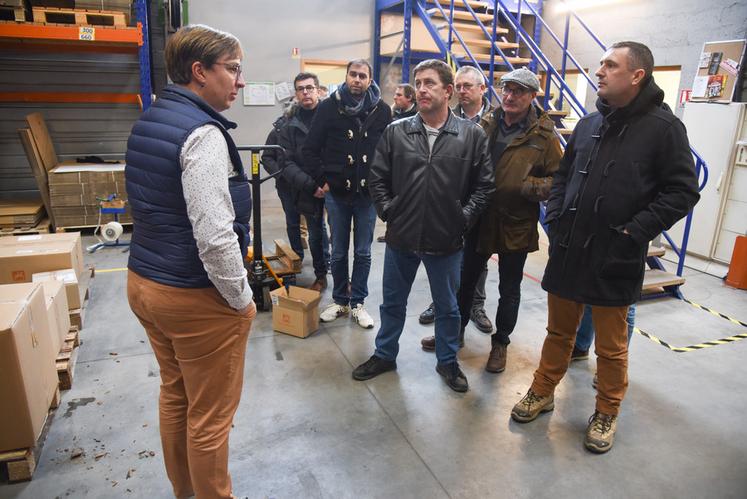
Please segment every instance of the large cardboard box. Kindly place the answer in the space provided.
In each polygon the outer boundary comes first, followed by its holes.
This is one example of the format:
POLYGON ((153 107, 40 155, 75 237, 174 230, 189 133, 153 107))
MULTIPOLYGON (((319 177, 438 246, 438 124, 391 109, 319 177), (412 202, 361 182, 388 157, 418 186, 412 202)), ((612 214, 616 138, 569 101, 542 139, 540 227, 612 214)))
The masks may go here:
POLYGON ((0 284, 7 284, 17 282, 31 282, 33 273, 61 270, 72 268, 76 272, 76 276, 80 279, 84 264, 81 237, 79 231, 69 233, 42 234, 6 237, 0 238, 0 284), (3 269, 7 272, 9 268, 18 273, 9 277, 4 273, 3 269))
MULTIPOLYGON (((75 252, 77 260, 83 263, 83 256, 81 232, 59 232, 61 233, 38 234, 15 236, 8 236, 0 238, 0 246, 6 246, 24 244, 37 244, 64 241, 71 241, 75 243, 75 252)), ((76 272, 80 272, 82 269, 76 269, 76 272)))
POLYGON ((49 409, 57 390, 58 379, 53 352, 44 294, 41 284, 0 285, 0 451, 5 451, 33 447, 43 428, 49 409))
POLYGON ((318 307, 321 296, 320 292, 294 286, 287 288, 281 287, 271 292, 273 325, 273 330, 294 336, 304 338, 317 331, 319 327, 319 312, 318 307))
POLYGON ((79 243, 71 240, 60 240, 55 242, 40 242, 33 244, 0 245, 0 284, 31 282, 33 273, 45 272, 73 268, 79 277, 83 271, 82 255, 77 251, 79 243))
POLYGON ((32 274, 32 282, 42 282, 50 280, 60 281, 64 286, 69 311, 81 308, 82 303, 78 277, 73 269, 65 269, 56 271, 38 273, 32 274))
POLYGON ((65 286, 62 282, 55 280, 45 280, 42 284, 50 327, 50 333, 52 341, 53 352, 59 353, 71 326, 65 286))

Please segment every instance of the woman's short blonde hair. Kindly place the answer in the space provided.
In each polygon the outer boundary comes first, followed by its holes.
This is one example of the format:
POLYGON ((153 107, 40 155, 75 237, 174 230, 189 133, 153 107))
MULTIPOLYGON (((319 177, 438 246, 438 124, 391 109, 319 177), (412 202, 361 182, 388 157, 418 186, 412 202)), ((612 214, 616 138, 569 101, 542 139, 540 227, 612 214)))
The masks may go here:
POLYGON ((192 77, 192 66, 194 62, 199 61, 208 68, 212 67, 222 56, 240 57, 242 52, 239 40, 232 34, 204 25, 195 24, 184 26, 168 39, 165 50, 166 69, 169 77, 176 84, 188 84, 192 77))

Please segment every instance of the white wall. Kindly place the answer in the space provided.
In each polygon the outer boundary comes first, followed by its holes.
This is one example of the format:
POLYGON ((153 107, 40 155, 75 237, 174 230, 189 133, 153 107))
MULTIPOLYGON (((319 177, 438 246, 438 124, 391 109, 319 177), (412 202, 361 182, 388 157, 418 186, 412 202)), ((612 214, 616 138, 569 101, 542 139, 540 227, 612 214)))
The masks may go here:
MULTIPOLYGON (((246 1, 232 0, 196 0, 189 3, 189 19, 191 23, 202 23, 230 32, 241 40, 244 51, 244 76, 247 81, 291 81, 300 70, 300 60, 291 58, 292 48, 299 47, 302 58, 336 60, 348 60, 356 58, 371 58, 372 50, 374 2, 362 0, 349 1, 341 0, 246 1)), ((282 106, 248 107, 238 100, 225 115, 239 124, 238 129, 232 133, 237 144, 263 144, 273 122, 282 112, 282 106)))
MULTIPOLYGON (((642 42, 651 48, 657 66, 682 65, 682 77, 679 89, 691 88, 703 42, 746 38, 747 34, 747 0, 715 0, 708 2, 701 0, 620 0, 608 5, 598 5, 576 12, 607 47, 616 41, 629 40, 642 42)), ((598 67, 601 51, 576 20, 571 19, 570 49, 582 65, 591 69, 592 73, 598 67)), ((564 14, 558 14, 559 0, 544 0, 544 18, 562 41, 565 19, 564 14)), ((560 49, 545 30, 542 41, 542 48, 556 67, 560 67, 560 49)), ((590 93, 590 104, 593 111, 594 94, 590 93)), ((677 113, 680 117, 683 111, 678 108, 677 113)))

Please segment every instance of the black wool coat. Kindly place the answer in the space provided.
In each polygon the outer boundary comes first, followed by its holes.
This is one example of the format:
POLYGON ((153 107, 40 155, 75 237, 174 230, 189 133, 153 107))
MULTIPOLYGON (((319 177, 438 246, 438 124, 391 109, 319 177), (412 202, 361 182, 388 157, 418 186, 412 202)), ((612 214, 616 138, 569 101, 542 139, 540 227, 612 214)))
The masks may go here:
POLYGON ((662 104, 664 93, 650 78, 632 102, 624 108, 612 109, 602 99, 597 102, 598 112, 589 114, 580 120, 569 141, 559 169, 554 176, 545 222, 549 225, 550 253, 542 284, 545 290, 563 298, 586 304, 602 306, 627 306, 640 298, 648 242, 688 213, 699 199, 697 179, 684 125, 662 104))
POLYGON ((329 97, 320 102, 303 149, 305 168, 314 178, 320 187, 328 182, 331 192, 337 197, 348 198, 357 193, 369 196, 367 183, 370 162, 372 161, 376 145, 384 130, 392 119, 391 110, 388 105, 381 100, 364 116, 349 116, 343 112, 336 90, 329 97))

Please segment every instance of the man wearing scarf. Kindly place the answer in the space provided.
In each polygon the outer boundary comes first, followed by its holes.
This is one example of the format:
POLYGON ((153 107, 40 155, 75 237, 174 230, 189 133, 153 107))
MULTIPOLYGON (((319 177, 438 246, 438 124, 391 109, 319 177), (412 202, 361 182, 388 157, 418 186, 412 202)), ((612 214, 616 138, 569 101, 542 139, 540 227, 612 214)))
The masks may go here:
POLYGON ((306 168, 323 191, 329 218, 332 245, 331 268, 333 279, 333 302, 320 313, 321 322, 329 322, 352 312, 353 319, 363 328, 373 328, 374 322, 364 307, 364 301, 368 294, 367 282, 371 264, 371 247, 376 219, 376 212, 369 194, 367 182, 369 167, 378 140, 391 120, 391 110, 381 99, 380 89, 372 79, 371 65, 362 58, 348 62, 345 82, 318 106, 303 151, 306 168), (353 229, 354 257, 351 275, 348 262, 351 228, 353 229))

